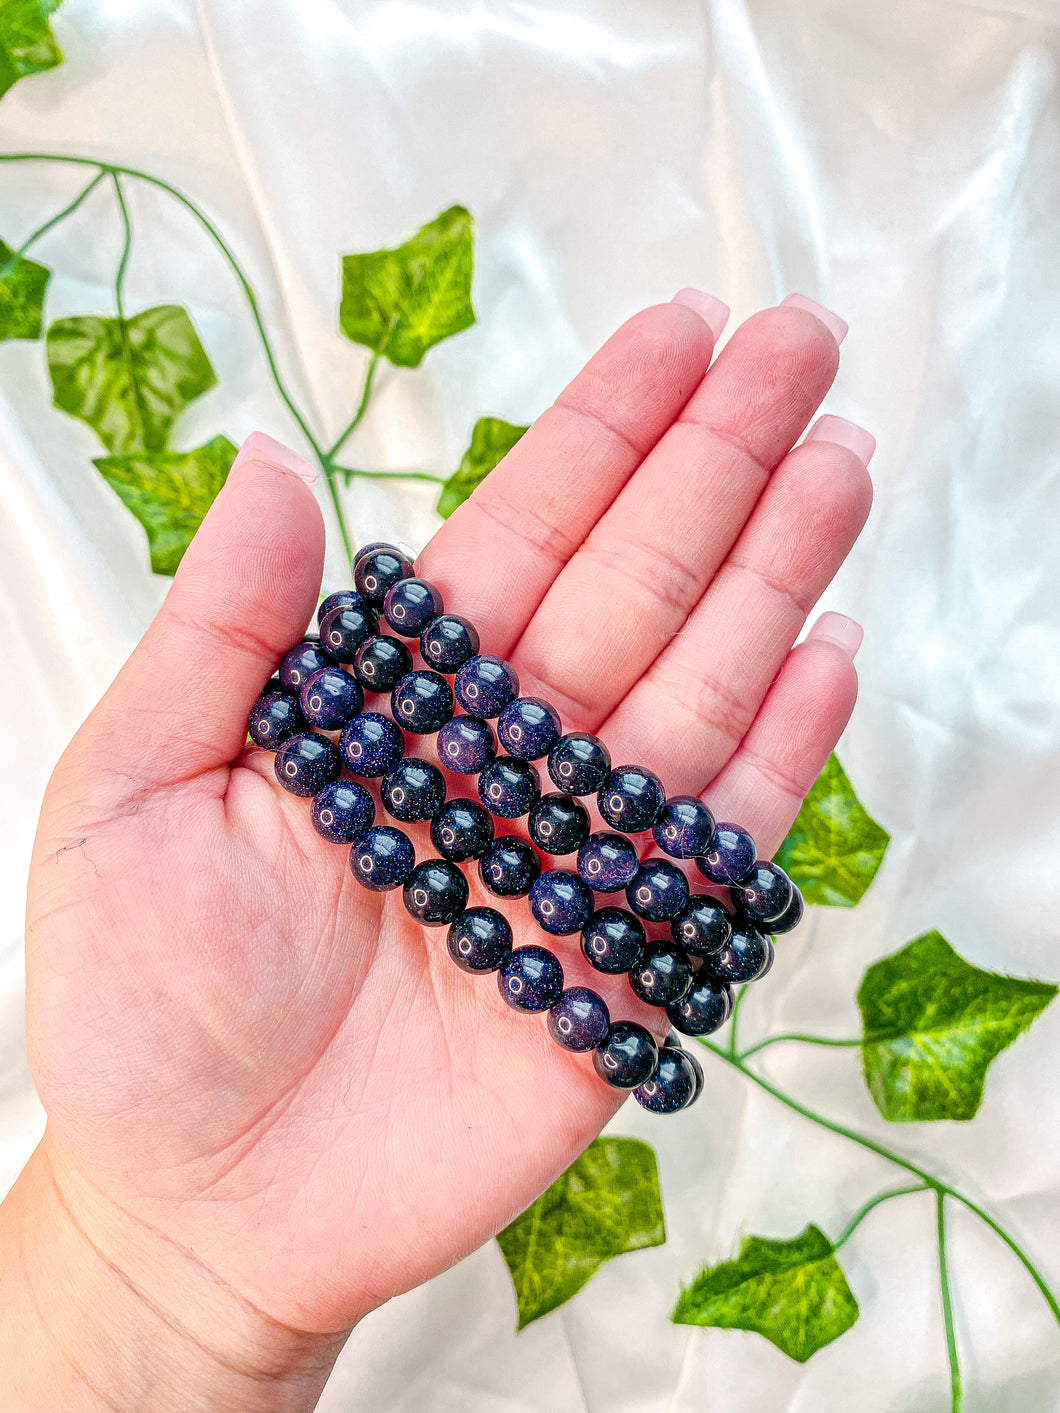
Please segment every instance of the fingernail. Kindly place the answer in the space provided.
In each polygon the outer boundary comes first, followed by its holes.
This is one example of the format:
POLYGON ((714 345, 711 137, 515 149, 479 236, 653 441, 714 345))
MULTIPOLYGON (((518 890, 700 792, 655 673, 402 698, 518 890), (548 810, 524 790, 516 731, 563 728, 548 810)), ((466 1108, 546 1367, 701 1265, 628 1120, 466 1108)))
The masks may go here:
POLYGON ((729 306, 712 295, 692 287, 685 287, 678 291, 670 301, 680 303, 694 310, 710 327, 715 341, 719 338, 727 323, 730 313, 729 306))
POLYGON ((804 310, 819 319, 832 333, 840 345, 848 332, 848 324, 838 315, 803 295, 795 293, 787 295, 781 302, 781 306, 790 306, 804 310))
POLYGON ((872 458, 876 445, 875 439, 869 431, 850 421, 833 415, 822 415, 813 424, 805 436, 806 441, 822 441, 840 445, 850 450, 867 466, 872 458))
POLYGON ((314 487, 317 477, 316 467, 278 441, 259 431, 247 437, 240 448, 232 464, 233 471, 250 461, 268 465, 295 474, 309 486, 314 487))
POLYGON ((829 641, 838 645, 853 660, 862 644, 864 633, 863 628, 856 620, 838 613, 829 611, 820 615, 807 635, 808 639, 829 641))

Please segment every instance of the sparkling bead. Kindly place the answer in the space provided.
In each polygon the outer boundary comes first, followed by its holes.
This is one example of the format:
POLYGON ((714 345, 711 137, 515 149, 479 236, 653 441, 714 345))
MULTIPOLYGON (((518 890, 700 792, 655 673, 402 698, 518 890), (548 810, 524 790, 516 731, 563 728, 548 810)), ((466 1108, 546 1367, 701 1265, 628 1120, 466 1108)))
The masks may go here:
POLYGON ((626 897, 629 907, 640 917, 653 921, 669 921, 682 912, 688 903, 689 889, 686 876, 678 866, 665 860, 651 859, 643 863, 626 890, 626 897))
POLYGON ((568 854, 580 849, 589 836, 590 823, 588 813, 583 806, 567 795, 551 793, 541 797, 529 812, 528 830, 533 841, 547 853, 558 856, 568 854))
POLYGON ((432 818, 430 829, 431 840, 442 857, 456 863, 483 856, 493 841, 494 835, 493 819, 481 804, 460 798, 449 800, 440 807, 432 818))
POLYGON ((478 973, 498 970, 507 962, 512 950, 512 930, 506 918, 494 909, 487 907, 475 907, 465 911, 451 924, 447 938, 448 951, 454 963, 464 971, 478 973))
POLYGON ((611 827, 627 834, 637 833, 652 827, 664 802, 664 790, 656 774, 637 766, 624 766, 612 771, 598 794, 598 807, 603 818, 611 827))
POLYGON ((383 614, 391 628, 404 637, 418 638, 423 630, 442 611, 443 605, 441 593, 425 580, 414 577, 398 581, 387 592, 383 606, 383 614))
POLYGON ((420 636, 420 649, 423 659, 436 670, 449 674, 454 673, 479 651, 480 641, 478 632, 472 624, 458 615, 442 614, 431 621, 422 630, 420 636))
POLYGON ((684 1035, 697 1036, 713 1033, 729 1018, 733 1005, 733 993, 728 985, 705 976, 700 971, 691 989, 682 999, 666 1008, 666 1013, 672 1025, 684 1035))
POLYGON ((485 766, 478 777, 478 790, 481 801, 492 813, 503 818, 513 819, 526 815, 540 796, 539 773, 531 763, 500 757, 485 766))
POLYGON ((577 871, 580 877, 597 892, 616 892, 627 887, 636 875, 641 864, 636 847, 622 835, 602 831, 592 834, 579 851, 577 861, 577 871))
POLYGON ((380 794, 384 808, 394 817, 404 822, 423 820, 431 817, 445 801, 445 784, 440 772, 432 763, 412 757, 408 757, 398 762, 383 778, 380 785, 380 794))
POLYGON ((692 1067, 695 1086, 691 1102, 695 1103, 703 1089, 705 1080, 702 1067, 697 1057, 688 1051, 683 1050, 679 1043, 671 1048, 680 1049, 686 1060, 692 1067))
POLYGON ((328 737, 311 731, 290 737, 279 749, 274 759, 274 768, 277 779, 291 793, 306 798, 311 797, 339 775, 341 764, 338 750, 328 737))
POLYGON ((402 551, 395 546, 387 542, 369 542, 357 550, 351 563, 353 570, 368 555, 377 550, 386 550, 398 557, 402 557, 402 551))
POLYGON ((693 983, 693 970, 686 953, 662 943, 649 942, 636 966, 629 973, 630 986, 638 997, 650 1005, 665 1006, 678 1001, 689 991, 693 983))
POLYGON ((310 637, 303 640, 287 651, 281 662, 278 675, 282 686, 287 691, 298 692, 306 677, 317 670, 331 665, 331 659, 323 652, 318 639, 310 637))
POLYGON ((751 928, 736 928, 727 944, 703 962, 704 971, 719 981, 732 985, 748 982, 756 979, 767 971, 773 960, 773 945, 769 938, 751 928))
POLYGON ((706 895, 695 895, 690 898, 687 906, 669 925, 674 942, 696 957, 706 957, 720 950, 729 940, 732 930, 730 915, 719 901, 706 895))
POLYGON ((606 974, 618 974, 630 971, 640 960, 646 944, 646 934, 642 923, 633 915, 619 908, 606 907, 596 911, 582 931, 581 944, 584 955, 595 969, 606 974))
POLYGON ((385 635, 373 635, 362 642, 353 659, 354 675, 366 691, 379 692, 390 692, 400 679, 413 669, 413 658, 408 648, 398 640, 385 635))
POLYGON ((586 987, 572 987, 565 990, 549 1012, 547 1022, 550 1033, 557 1043, 568 1050, 579 1052, 593 1050, 606 1039, 610 1026, 610 1016, 606 1004, 598 994, 586 987))
POLYGON ((468 714, 490 719, 496 717, 519 692, 519 681, 514 669, 502 659, 488 655, 476 655, 468 660, 457 672, 454 687, 457 699, 468 714))
POLYGON ((658 1046, 653 1036, 643 1027, 631 1021, 620 1021, 611 1025, 607 1037, 593 1054, 593 1063, 598 1075, 615 1088, 632 1089, 648 1080, 654 1071, 658 1061, 658 1046))
POLYGON ((724 885, 736 883, 750 872, 756 861, 756 846, 751 836, 734 824, 718 822, 716 826, 712 844, 705 854, 695 857, 697 869, 712 883, 724 885))
POLYGON ((394 584, 413 575, 412 563, 393 546, 382 546, 367 552, 354 563, 354 580, 356 589, 375 609, 380 610, 387 593, 394 584))
POLYGON ((470 716, 455 716, 440 728, 436 744, 440 760, 448 769, 461 774, 477 774, 496 756, 496 740, 492 727, 483 719, 470 716))
POLYGON ((415 853, 411 842, 403 832, 390 826, 376 825, 369 829, 360 841, 353 846, 350 855, 350 867, 354 877, 367 889, 374 891, 384 891, 403 885, 412 872, 415 864, 415 853))
POLYGON ((293 735, 298 734, 305 730, 305 722, 300 710, 297 699, 282 691, 270 691, 265 693, 256 701, 249 714, 248 731, 251 738, 258 746, 274 750, 293 735))
POLYGON ((801 920, 804 913, 804 902, 800 891, 793 883, 791 900, 780 917, 772 920, 763 929, 775 935, 791 931, 801 920))
POLYGON ((610 753, 599 739, 587 733, 575 732, 564 735, 549 753, 548 772, 559 789, 576 796, 598 793, 606 781, 611 769, 610 753))
POLYGON ((339 751, 346 766, 353 774, 371 778, 383 776, 397 765, 404 755, 405 743, 401 731, 390 718, 379 713, 363 712, 344 727, 339 740, 339 751))
POLYGON ((430 926, 449 925, 466 909, 468 897, 468 884, 461 870, 454 864, 442 859, 429 859, 416 865, 403 887, 403 902, 410 915, 422 924, 430 926))
POLYGON ((732 889, 732 900, 739 911, 754 926, 769 930, 768 924, 782 916, 792 900, 792 885, 785 872, 773 863, 758 860, 750 874, 732 889))
POLYGON ((409 672, 399 680, 391 693, 391 707, 394 718, 405 730, 421 735, 435 733, 453 716, 453 693, 446 679, 435 671, 422 669, 409 672))
POLYGON ((517 698, 502 710, 498 720, 497 733, 501 743, 511 756, 525 760, 536 760, 549 754, 559 740, 561 729, 559 717, 547 703, 535 698, 517 698))
POLYGON ((541 871, 540 860, 530 844, 516 836, 506 835, 495 839, 479 862, 480 878, 487 889, 498 896, 509 898, 525 896, 541 871))
POLYGON ((362 837, 373 823, 375 812, 375 803, 368 791, 356 782, 339 780, 329 783, 313 797, 311 812, 312 822, 318 833, 330 842, 345 844, 353 843, 362 837))
POLYGON ((338 730, 359 713, 363 704, 363 694, 359 685, 351 675, 335 665, 312 672, 303 683, 299 696, 300 709, 307 722, 320 730, 338 730))
POLYGON ((365 600, 353 589, 344 589, 327 596, 318 607, 316 615, 318 626, 326 615, 333 610, 339 608, 360 606, 365 604, 365 600))
POLYGON ((653 827, 653 836, 658 847, 673 858, 689 858, 706 853, 713 839, 715 826, 713 815, 702 802, 692 796, 680 795, 667 799, 653 827))
POLYGON ((370 607, 363 603, 359 605, 335 608, 325 616, 320 625, 320 636, 321 649, 332 662, 352 663, 360 646, 377 631, 377 618, 370 607))
POLYGON ((660 1052, 659 1060, 656 1070, 648 1080, 634 1090, 634 1098, 646 1109, 652 1112, 664 1114, 674 1113, 689 1106, 697 1096, 696 1077, 688 1056, 683 1050, 664 1047, 660 1052))
POLYGON ((575 873, 563 870, 548 870, 541 873, 530 888, 529 905, 534 918, 543 930, 554 935, 567 935, 580 931, 588 924, 593 912, 592 892, 575 873))
POLYGON ((532 945, 516 948, 498 973, 498 983, 501 996, 514 1009, 536 1012, 549 1010, 560 998, 563 988, 563 971, 560 963, 553 953, 542 947, 532 945))

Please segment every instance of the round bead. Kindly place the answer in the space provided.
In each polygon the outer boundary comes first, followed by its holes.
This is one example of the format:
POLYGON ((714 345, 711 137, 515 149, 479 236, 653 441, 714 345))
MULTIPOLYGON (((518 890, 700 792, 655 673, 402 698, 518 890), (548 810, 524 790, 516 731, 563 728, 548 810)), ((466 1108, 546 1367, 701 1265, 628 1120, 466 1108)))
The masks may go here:
POLYGON ((414 919, 427 926, 449 925, 466 909, 468 897, 468 884, 461 870, 454 864, 442 859, 428 859, 415 866, 404 885, 403 900, 406 909, 414 919))
POLYGON ((351 675, 337 666, 330 666, 312 673, 303 683, 299 696, 300 709, 307 722, 320 730, 338 730, 359 713, 363 705, 363 694, 359 685, 351 675))
POLYGON ((305 722, 296 699, 283 691, 270 691, 265 693, 256 701, 249 714, 248 731, 251 738, 258 746, 274 750, 293 735, 305 730, 305 722))
POLYGON ((412 757, 401 759, 383 778, 380 785, 380 795, 384 808, 394 817, 404 822, 420 821, 429 818, 443 805, 445 798, 445 784, 440 772, 432 763, 412 757))
POLYGON ((593 1063, 598 1075, 615 1088, 632 1089, 648 1080, 654 1071, 658 1061, 658 1046, 653 1036, 643 1027, 631 1021, 620 1021, 611 1025, 606 1038, 593 1054, 593 1063))
POLYGON ((374 891, 384 891, 403 885, 412 872, 415 864, 415 855, 412 843, 403 832, 387 825, 375 825, 352 847, 350 855, 350 867, 354 877, 367 889, 374 891))
POLYGON ((330 842, 344 844, 353 843, 362 837, 373 823, 375 812, 375 803, 368 791, 356 782, 339 780, 329 783, 313 797, 311 812, 312 822, 317 832, 330 842))
POLYGON ((413 577, 399 580, 387 592, 383 606, 383 614, 391 628, 404 637, 418 638, 423 630, 443 610, 442 594, 433 586, 421 578, 413 577))
POLYGON ((537 855, 529 843, 515 836, 508 835, 496 838, 481 858, 479 864, 480 878, 487 889, 498 896, 508 898, 525 896, 541 871, 541 865, 537 855))
POLYGON ((502 998, 515 1009, 531 1012, 547 1011, 557 1003, 563 991, 563 971, 560 963, 553 953, 542 947, 531 945, 515 949, 498 973, 498 985, 502 998))
POLYGON ((580 931, 588 924, 593 912, 592 892, 575 873, 563 870, 547 870, 538 877, 530 888, 529 903, 532 914, 541 928, 552 935, 567 935, 580 931))
POLYGON ((454 686, 457 699, 468 714, 490 719, 496 717, 519 692, 519 679, 513 668, 502 659, 488 655, 476 655, 463 664, 456 675, 454 686))
POLYGON ((327 596, 318 607, 316 615, 318 626, 328 613, 335 609, 340 608, 361 606, 365 603, 360 594, 351 589, 344 589, 327 596))
POLYGON ((695 1103, 703 1089, 705 1080, 702 1067, 697 1057, 689 1052, 682 1049, 679 1042, 671 1048, 680 1049, 687 1063, 692 1067, 695 1086, 691 1102, 695 1103))
POLYGON ((465 910, 450 926, 447 938, 448 951, 455 964, 463 970, 471 973, 496 971, 506 963, 512 951, 512 930, 506 918, 494 909, 487 907, 477 907, 465 910))
POLYGON ((688 1057, 683 1050, 664 1047, 660 1052, 657 1068, 649 1079, 634 1090, 634 1098, 646 1109, 655 1113, 667 1114, 676 1112, 689 1106, 697 1096, 696 1076, 688 1057))
POLYGON ((535 698, 518 698, 507 705, 501 712, 498 720, 497 733, 501 743, 511 756, 524 760, 536 760, 549 754, 560 738, 561 727, 558 715, 547 703, 535 698))
POLYGON ((697 1036, 713 1033, 728 1019, 733 1007, 733 993, 727 984, 705 976, 700 972, 692 987, 681 1000, 666 1007, 666 1013, 672 1025, 684 1035, 697 1036))
POLYGON ((580 849, 589 836, 590 823, 588 813, 583 806, 565 794, 551 793, 541 797, 529 812, 528 830, 533 841, 547 853, 558 856, 568 854, 580 849))
POLYGON ((640 917, 653 921, 668 921, 680 914, 688 904, 689 890, 686 876, 678 866, 665 860, 652 859, 643 863, 626 890, 626 897, 629 907, 640 917))
POLYGON ((470 716, 454 716, 439 729, 436 744, 440 760, 449 769, 460 774, 477 774, 496 756, 496 741, 492 727, 483 719, 470 716))
POLYGON ((686 954, 662 943, 649 942, 636 966, 629 973, 630 986, 638 997, 650 1005, 665 1006, 679 1001, 690 989, 693 983, 693 970, 686 954))
POLYGON ((749 875, 737 886, 732 888, 732 897, 734 904, 743 916, 755 927, 765 925, 782 916, 792 899, 792 885, 785 872, 773 863, 758 860, 749 875))
POLYGON ((274 768, 277 779, 291 793, 306 798, 310 798, 339 775, 341 764, 338 750, 328 737, 311 731, 290 737, 279 749, 274 759, 274 768))
POLYGON ((729 940, 732 930, 730 915, 719 901, 706 895, 694 895, 689 900, 687 907, 671 921, 670 928, 672 939, 686 951, 697 957, 706 957, 720 950, 729 940))
POLYGON ((377 550, 383 550, 391 552, 395 556, 402 557, 402 551, 392 544, 385 542, 369 542, 357 550, 351 563, 353 570, 368 555, 377 550))
POLYGON ((727 944, 704 962, 704 969, 719 981, 732 985, 749 982, 764 974, 773 962, 773 945, 769 938, 749 927, 735 929, 727 944))
POLYGON ((539 773, 531 763, 500 756, 485 766, 478 777, 478 793, 483 804, 494 814, 503 818, 513 819, 526 815, 540 796, 539 773))
POLYGON ((413 657, 406 645, 395 639, 385 635, 373 635, 365 640, 358 648, 353 659, 354 674, 364 690, 376 692, 390 692, 399 680, 413 669, 413 657))
POLYGON ((406 731, 421 735, 435 733, 453 716, 453 693, 446 679, 432 670, 414 670, 401 678, 392 690, 391 707, 394 718, 406 731))
POLYGON ((359 605, 334 608, 326 615, 320 625, 320 641, 322 650, 333 662, 352 663, 360 646, 377 631, 377 619, 372 609, 363 602, 359 605))
POLYGON ((351 720, 343 729, 338 743, 342 759, 351 773, 370 778, 383 776, 403 758, 405 746, 404 738, 399 728, 389 717, 373 712, 364 712, 351 720))
POLYGON ((579 851, 577 861, 577 872, 582 879, 598 892, 616 892, 627 887, 636 875, 641 864, 636 847, 622 835, 602 831, 592 834, 579 851))
POLYGON ((618 974, 630 971, 640 960, 646 944, 645 930, 639 919, 622 909, 607 907, 596 911, 582 931, 581 944, 584 955, 595 969, 606 974, 618 974))
POLYGON ((664 802, 664 791, 660 780, 654 773, 637 766, 623 766, 611 772, 598 795, 598 807, 603 818, 611 827, 627 834, 640 832, 652 827, 664 802))
POLYGON ((598 793, 606 781, 611 769, 610 753, 599 739, 587 733, 575 732, 564 735, 549 753, 548 772, 559 789, 576 796, 598 793))
POLYGON ((800 922, 804 914, 804 903, 800 890, 792 883, 792 898, 781 915, 777 918, 772 920, 765 926, 764 930, 775 935, 790 931, 800 922))
POLYGON ((712 883, 723 885, 736 883, 750 872, 756 861, 756 846, 751 836, 734 824, 718 822, 716 826, 713 840, 709 849, 695 859, 697 869, 712 883))
POLYGON ((493 842, 494 834, 493 819, 480 804, 464 799, 451 799, 442 805, 433 816, 430 828, 431 841, 442 857, 455 863, 481 858, 493 842))
POLYGON ((578 1052, 593 1050, 606 1039, 610 1026, 610 1016, 606 1004, 598 994, 586 987, 572 987, 565 990, 549 1013, 547 1023, 552 1038, 565 1049, 578 1052))
POLYGON ((454 673, 479 651, 480 641, 478 632, 472 624, 458 615, 444 614, 434 618, 420 633, 420 649, 423 659, 435 669, 444 673, 454 673))
POLYGON ((713 815, 702 802, 692 796, 680 795, 666 800, 653 827, 653 836, 658 847, 671 857, 690 858, 706 852, 713 840, 715 825, 713 815))
POLYGON ((400 580, 413 577, 412 563, 396 547, 383 545, 369 550, 354 562, 354 580, 356 589, 375 609, 380 609, 390 588, 400 580))
POLYGON ((287 691, 298 692, 306 677, 317 670, 331 665, 331 660, 323 651, 317 638, 306 638, 287 651, 281 661, 278 674, 282 687, 287 691))

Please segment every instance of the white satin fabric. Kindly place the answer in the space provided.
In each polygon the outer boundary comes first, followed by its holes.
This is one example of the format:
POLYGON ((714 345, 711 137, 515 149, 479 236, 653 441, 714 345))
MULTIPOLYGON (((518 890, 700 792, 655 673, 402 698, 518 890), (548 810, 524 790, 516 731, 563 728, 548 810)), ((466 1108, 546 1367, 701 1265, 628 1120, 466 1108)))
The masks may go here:
MULTIPOLYGON (((531 421, 625 316, 689 283, 717 292, 739 318, 795 289, 820 299, 851 322, 829 408, 878 434, 873 517, 825 603, 864 622, 860 703, 839 752, 869 809, 894 835, 884 867, 857 913, 819 911, 791 942, 745 1016, 748 1036, 789 1028, 851 1033, 856 984, 868 962, 935 926, 972 962, 1018 975, 1060 976, 1060 553, 1058 9, 1052 3, 939 0, 656 0, 200 0, 71 0, 54 21, 67 64, 17 86, 0 105, 2 147, 86 152, 163 174, 206 206, 251 269, 287 375, 325 434, 341 428, 358 393, 365 355, 335 334, 340 252, 393 244, 454 201, 477 217, 476 328, 432 350, 418 372, 382 368, 375 403, 349 450, 358 465, 453 468, 479 414, 531 421)), ((666 1313, 702 1261, 726 1258, 742 1234, 792 1235, 811 1219, 833 1234, 896 1170, 816 1129, 708 1063, 708 1096, 686 1119, 656 1121, 628 1103, 613 1131, 645 1137, 659 1152, 670 1241, 611 1263, 568 1305, 517 1336, 509 1278, 495 1244, 366 1320, 347 1344, 320 1407, 339 1413, 932 1413, 949 1408, 930 1201, 911 1197, 873 1214, 842 1253, 863 1316, 852 1331, 799 1367, 755 1335, 670 1326, 666 1313)), ((0 699, 0 1189, 14 1178, 44 1125, 22 1058, 22 910, 31 836, 50 766, 150 619, 166 585, 148 574, 143 533, 91 467, 92 432, 52 410, 41 348, 0 345, 0 611, 5 689, 0 699)), ((975 1123, 887 1127, 867 1099, 852 1053, 780 1047, 761 1063, 784 1087, 957 1180, 1018 1233, 1058 1287, 1058 1006, 995 1064, 975 1123)), ((180 445, 261 428, 298 442, 270 387, 239 290, 202 235, 165 196, 131 185, 136 247, 127 282, 130 306, 174 298, 189 305, 221 380, 179 424, 180 445)), ((1013 1258, 975 1222, 955 1212, 950 1246, 969 1413, 1043 1413, 1060 1408, 1060 1341, 1041 1299, 1013 1258)), ((103 190, 33 253, 54 268, 49 314, 108 309, 120 230, 103 190)), ((77 171, 10 165, 0 170, 0 234, 14 244, 78 189, 77 171)), ((433 527, 429 490, 361 484, 347 498, 358 536, 424 542, 433 527)), ((333 551, 327 586, 345 577, 333 551)))

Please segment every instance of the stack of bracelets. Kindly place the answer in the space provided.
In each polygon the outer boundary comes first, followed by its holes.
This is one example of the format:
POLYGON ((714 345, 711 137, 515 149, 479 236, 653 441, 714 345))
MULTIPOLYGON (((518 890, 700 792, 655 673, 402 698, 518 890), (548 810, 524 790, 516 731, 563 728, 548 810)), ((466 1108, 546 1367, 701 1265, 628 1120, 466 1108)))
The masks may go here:
POLYGON ((655 1113, 674 1113, 696 1100, 703 1086, 702 1069, 674 1032, 697 1037, 717 1031, 733 1011, 732 986, 762 977, 774 961, 773 935, 793 929, 804 912, 800 892, 776 864, 758 859, 752 837, 735 824, 716 822, 703 802, 687 794, 668 798, 656 774, 632 764, 613 769, 605 744, 584 731, 564 734, 556 711, 541 699, 520 696, 516 672, 504 659, 479 653, 479 634, 467 620, 444 612, 441 596, 395 547, 374 542, 359 550, 353 564, 355 587, 326 597, 318 609, 319 637, 307 636, 289 650, 249 716, 248 731, 256 745, 275 751, 275 775, 284 789, 311 800, 312 822, 322 838, 351 847, 349 868, 361 886, 378 891, 401 887, 408 914, 424 925, 448 925, 448 950, 455 964, 469 973, 496 972, 503 1001, 521 1012, 547 1012, 550 1034, 567 1051, 591 1051, 596 1074, 655 1113), (642 1001, 664 1008, 673 1029, 662 1047, 645 1027, 630 1021, 612 1021, 605 1000, 587 987, 564 988, 561 961, 545 946, 514 946, 511 925, 494 907, 468 907, 468 882, 458 865, 475 859, 485 889, 504 899, 527 896, 532 917, 547 935, 580 934, 583 953, 597 972, 628 975, 630 988, 642 1001), (382 806, 397 822, 430 821, 430 838, 439 856, 416 863, 412 842, 401 829, 375 822, 375 799, 361 783, 340 777, 344 765, 351 775, 379 779, 382 806), (477 776, 478 801, 447 797, 444 776, 435 764, 406 753, 405 732, 417 738, 437 733, 437 758, 458 775, 477 776), (729 906, 710 894, 691 895, 685 871, 667 859, 643 859, 629 836, 647 831, 663 854, 693 863, 710 885, 728 892, 729 906), (545 869, 531 844, 515 834, 495 836, 494 818, 526 820, 530 838, 547 856, 577 855, 574 869, 545 869), (364 709, 365 692, 390 693, 392 716, 364 709), (590 814, 578 798, 592 795, 610 831, 591 832, 590 814), (628 908, 596 905, 594 894, 623 892, 628 908), (649 940, 644 922, 669 923, 670 940, 649 940), (544 759, 557 792, 542 794, 536 761, 544 759), (425 667, 417 668, 403 638, 418 640, 425 667), (380 613, 399 638, 379 633, 380 613), (455 716, 453 693, 466 714, 455 716))

